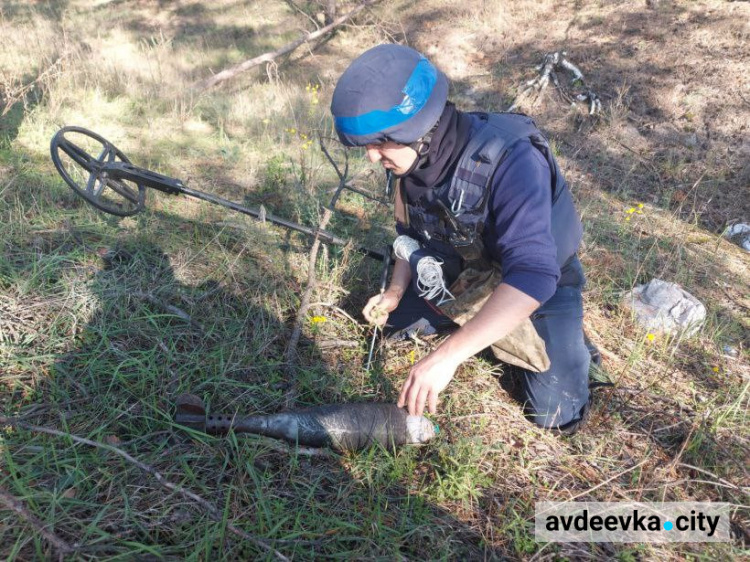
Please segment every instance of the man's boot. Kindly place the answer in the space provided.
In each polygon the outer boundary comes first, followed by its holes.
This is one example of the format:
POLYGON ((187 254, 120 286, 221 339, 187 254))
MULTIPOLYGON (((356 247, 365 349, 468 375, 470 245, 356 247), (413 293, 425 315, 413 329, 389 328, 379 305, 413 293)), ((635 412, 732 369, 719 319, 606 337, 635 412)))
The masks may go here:
POLYGON ((602 359, 601 354, 598 349, 588 337, 584 331, 584 342, 590 354, 592 363, 596 366, 600 367, 602 363, 602 359))

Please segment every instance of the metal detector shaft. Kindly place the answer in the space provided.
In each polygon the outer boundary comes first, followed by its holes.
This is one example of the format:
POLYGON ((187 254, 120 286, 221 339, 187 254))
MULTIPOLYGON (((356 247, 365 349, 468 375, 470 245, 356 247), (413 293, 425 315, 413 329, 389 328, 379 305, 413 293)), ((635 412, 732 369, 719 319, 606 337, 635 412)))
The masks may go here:
MULTIPOLYGON (((319 239, 326 243, 342 246, 346 245, 349 241, 324 230, 319 230, 294 223, 281 218, 266 214, 265 220, 279 226, 311 236, 318 236, 319 239)), ((186 187, 182 187, 179 192, 202 200, 210 202, 258 219, 264 218, 259 210, 248 208, 233 202, 214 195, 201 192, 186 187)), ((364 247, 358 247, 357 251, 375 259, 384 260, 384 254, 375 250, 364 247)))
MULTIPOLYGON (((220 197, 188 188, 178 179, 167 176, 133 165, 125 155, 107 140, 93 132, 80 127, 65 127, 56 133, 51 142, 51 153, 54 164, 65 181, 82 197, 89 203, 102 211, 119 216, 130 216, 144 210, 147 188, 152 188, 171 195, 182 194, 194 197, 288 229, 318 238, 326 243, 342 246, 347 245, 349 241, 324 230, 307 227, 239 204, 220 197), (76 165, 83 174, 73 172, 76 165), (68 160, 64 161, 62 156, 67 156, 68 160)), ((357 251, 380 261, 386 257, 383 253, 364 247, 358 247, 357 251)), ((342 185, 336 195, 346 186, 342 185)))
MULTIPOLYGON (((257 219, 263 219, 273 224, 311 236, 316 236, 324 242, 341 246, 348 244, 347 240, 324 230, 318 230, 308 227, 268 214, 264 217, 260 210, 252 209, 215 195, 206 193, 186 187, 180 180, 159 174, 127 163, 116 162, 104 164, 102 168, 111 178, 129 180, 153 188, 171 195, 182 194, 206 201, 253 217, 257 219)), ((360 246, 358 251, 376 259, 383 260, 386 254, 360 246)))
MULTIPOLYGON (((380 292, 381 298, 384 293, 387 285, 389 268, 391 260, 390 247, 386 246, 383 252, 383 261, 384 263, 380 283, 380 292)), ((366 371, 369 372, 372 364, 373 355, 378 332, 378 327, 374 326, 368 355, 366 363, 366 371)))

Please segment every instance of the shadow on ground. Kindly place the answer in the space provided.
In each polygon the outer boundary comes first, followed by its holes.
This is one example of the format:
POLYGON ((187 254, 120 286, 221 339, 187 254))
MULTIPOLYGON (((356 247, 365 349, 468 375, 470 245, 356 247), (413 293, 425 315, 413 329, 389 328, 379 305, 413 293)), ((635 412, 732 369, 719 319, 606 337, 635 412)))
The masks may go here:
MULTIPOLYGON (((74 275, 87 275, 89 280, 76 285, 75 317, 86 325, 68 324, 67 350, 50 355, 51 364, 37 363, 35 375, 6 395, 3 411, 33 424, 55 428, 117 447, 219 507, 228 506, 227 517, 248 532, 269 541, 277 551, 305 559, 350 552, 352 556, 422 556, 425 552, 464 559, 499 559, 502 554, 484 545, 482 538, 446 511, 404 490, 391 475, 413 465, 420 450, 389 452, 372 449, 353 456, 308 456, 274 441, 254 437, 221 439, 187 435, 172 424, 174 398, 183 391, 193 392, 204 398, 214 412, 248 414, 278 412, 290 383, 283 359, 288 329, 267 305, 269 286, 253 286, 206 278, 195 286, 185 282, 181 253, 172 258, 149 237, 120 233, 115 243, 107 236, 62 230, 43 233, 25 253, 32 262, 42 253, 65 256, 57 273, 51 271, 41 284, 48 290, 47 302, 74 275)), ((3 487, 13 496, 23 497, 32 513, 56 511, 54 533, 65 542, 77 544, 81 556, 117 556, 141 551, 168 557, 189 555, 199 542, 211 558, 256 557, 260 551, 250 542, 227 538, 202 508, 163 488, 136 467, 107 452, 80 446, 65 446, 66 441, 20 430, 5 435, 3 487)), ((317 350, 316 341, 302 341, 296 376, 301 401, 310 404, 334 401, 351 393, 340 373, 329 371, 317 350)), ((22 525, 8 524, 2 534, 4 545, 16 545, 18 555, 51 555, 47 545, 22 525)), ((15 269, 27 269, 22 245, 16 245, 15 269)), ((20 354, 34 351, 23 338, 13 343, 20 354)), ((231 236, 215 242, 233 251, 231 236)), ((31 302, 33 294, 18 294, 20 302, 31 302)), ((2 382, 13 384, 7 372, 2 382)), ((259 270, 250 277, 264 278, 259 270)), ((166 214, 161 221, 175 222, 166 214)), ((62 327, 55 335, 65 338, 62 327)))

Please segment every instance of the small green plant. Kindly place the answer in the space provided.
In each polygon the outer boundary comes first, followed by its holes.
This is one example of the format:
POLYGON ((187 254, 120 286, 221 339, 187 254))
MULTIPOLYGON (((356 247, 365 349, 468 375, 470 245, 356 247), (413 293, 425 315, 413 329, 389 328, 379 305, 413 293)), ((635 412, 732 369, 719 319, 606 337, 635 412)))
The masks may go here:
POLYGON ((282 155, 274 155, 267 160, 265 164, 265 168, 263 176, 263 182, 261 188, 263 192, 283 192, 287 185, 288 177, 288 166, 286 158, 282 155))
POLYGON ((484 471, 481 462, 483 455, 484 447, 476 441, 470 439, 452 443, 442 443, 436 452, 436 456, 432 461, 432 471, 433 481, 428 489, 429 496, 439 501, 455 500, 467 503, 478 499, 482 494, 482 489, 491 484, 491 476, 484 471))

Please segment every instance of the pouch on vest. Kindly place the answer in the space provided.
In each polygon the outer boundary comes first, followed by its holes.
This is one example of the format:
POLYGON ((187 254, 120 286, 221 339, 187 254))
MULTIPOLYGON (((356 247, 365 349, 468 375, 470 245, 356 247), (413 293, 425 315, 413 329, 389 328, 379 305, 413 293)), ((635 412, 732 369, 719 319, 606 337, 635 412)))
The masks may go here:
MULTIPOLYGON (((457 324, 462 325, 475 316, 488 300, 503 278, 497 267, 486 271, 480 271, 473 269, 465 269, 449 289, 456 299, 441 306, 441 310, 457 324)), ((550 360, 547 354, 544 340, 539 336, 530 319, 526 318, 510 333, 491 345, 491 350, 497 359, 533 372, 544 372, 550 368, 550 360)))
MULTIPOLYGON (((414 291, 421 297, 430 298, 424 295, 426 287, 434 286, 434 283, 426 282, 420 274, 419 265, 420 260, 426 257, 431 257, 436 259, 440 265, 439 267, 442 273, 443 287, 447 289, 453 281, 458 278, 461 272, 461 262, 459 257, 442 254, 433 250, 421 248, 412 253, 409 257, 409 263, 412 277, 411 284, 414 291)), ((442 306, 439 302, 435 304, 442 306)), ((441 298, 446 295, 441 294, 441 298)))

